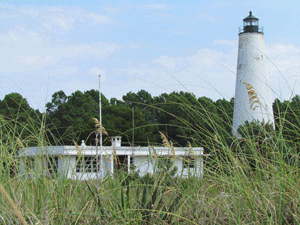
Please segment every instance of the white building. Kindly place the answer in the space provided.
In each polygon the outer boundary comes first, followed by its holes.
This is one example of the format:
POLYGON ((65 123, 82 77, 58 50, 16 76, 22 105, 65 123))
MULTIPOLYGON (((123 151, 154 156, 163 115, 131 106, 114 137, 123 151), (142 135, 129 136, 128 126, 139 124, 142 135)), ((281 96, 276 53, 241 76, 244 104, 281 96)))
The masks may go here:
POLYGON ((112 176, 119 170, 124 170, 129 173, 133 170, 143 176, 148 173, 152 174, 166 164, 162 162, 168 163, 177 168, 176 176, 188 177, 189 175, 203 177, 203 148, 199 147, 195 148, 190 148, 176 147, 172 148, 166 147, 129 147, 121 146, 121 137, 117 136, 112 138, 112 146, 102 146, 101 151, 99 146, 87 146, 83 143, 79 146, 58 146, 32 147, 25 148, 19 155, 20 159, 20 170, 22 175, 37 176, 42 173, 52 176, 55 173, 60 176, 70 179, 77 180, 101 179, 108 175, 112 176))
POLYGON ((268 74, 266 62, 266 50, 264 42, 264 34, 262 29, 259 25, 259 19, 253 16, 251 10, 249 16, 243 20, 243 28, 240 30, 239 37, 237 71, 235 97, 233 119, 233 133, 235 136, 239 136, 237 131, 239 126, 243 125, 246 121, 250 122, 254 120, 262 122, 269 122, 274 124, 274 119, 272 105, 272 99, 270 93, 270 88, 268 78, 268 74))

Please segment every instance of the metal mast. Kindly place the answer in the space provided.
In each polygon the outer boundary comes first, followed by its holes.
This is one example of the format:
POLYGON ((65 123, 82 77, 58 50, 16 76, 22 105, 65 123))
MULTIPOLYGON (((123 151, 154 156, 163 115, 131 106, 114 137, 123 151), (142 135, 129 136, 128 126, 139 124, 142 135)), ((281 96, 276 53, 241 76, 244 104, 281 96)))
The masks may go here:
POLYGON ((102 135, 103 137, 102 129, 103 131, 102 124, 102 103, 101 96, 102 98, 101 87, 101 76, 99 73, 99 115, 100 131, 100 141, 99 139, 100 143, 100 163, 101 179, 102 177, 103 172, 102 169, 103 169, 102 166, 102 135))
POLYGON ((134 105, 132 108, 132 126, 133 130, 132 135, 132 148, 134 145, 134 123, 135 125, 134 118, 135 120, 134 115, 135 117, 134 110, 134 105))

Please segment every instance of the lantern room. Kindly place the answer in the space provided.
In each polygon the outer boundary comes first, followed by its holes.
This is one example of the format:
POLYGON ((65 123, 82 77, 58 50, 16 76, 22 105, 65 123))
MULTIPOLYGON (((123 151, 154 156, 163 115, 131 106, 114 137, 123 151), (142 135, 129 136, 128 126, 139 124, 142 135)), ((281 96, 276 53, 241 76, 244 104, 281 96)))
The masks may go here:
POLYGON ((249 14, 249 16, 243 19, 243 29, 240 29, 240 33, 263 33, 263 29, 260 27, 259 26, 259 19, 255 17, 252 15, 252 11, 250 11, 249 14))

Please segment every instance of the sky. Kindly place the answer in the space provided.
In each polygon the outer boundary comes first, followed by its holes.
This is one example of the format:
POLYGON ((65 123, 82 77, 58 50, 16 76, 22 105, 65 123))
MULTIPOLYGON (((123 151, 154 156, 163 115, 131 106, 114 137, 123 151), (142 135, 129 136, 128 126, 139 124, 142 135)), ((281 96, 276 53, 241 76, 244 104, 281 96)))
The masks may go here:
POLYGON ((99 88, 98 75, 101 74, 101 90, 105 97, 122 99, 122 95, 144 89, 154 96, 175 91, 193 92, 197 97, 205 96, 215 100, 223 98, 228 99, 234 97, 237 59, 238 32, 244 18, 252 11, 254 16, 259 18, 260 26, 263 26, 267 53, 270 84, 273 97, 283 100, 292 98, 296 94, 300 94, 300 57, 299 0, 229 0, 225 1, 219 0, 184 0, 130 0, 126 1, 74 0, 27 0, 11 1, 1 0, 0 8, 0 99, 12 92, 20 93, 33 108, 45 111, 45 104, 51 101, 51 96, 56 92, 62 90, 69 95, 77 90, 84 91, 99 88))

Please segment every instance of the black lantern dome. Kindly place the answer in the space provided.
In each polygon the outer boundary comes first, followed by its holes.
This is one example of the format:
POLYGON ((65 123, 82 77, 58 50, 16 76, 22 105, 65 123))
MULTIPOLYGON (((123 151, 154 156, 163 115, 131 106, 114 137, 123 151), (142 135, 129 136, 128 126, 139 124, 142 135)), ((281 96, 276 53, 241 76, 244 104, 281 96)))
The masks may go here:
POLYGON ((263 33, 263 29, 260 27, 259 26, 259 19, 255 17, 252 15, 252 11, 250 11, 249 14, 249 16, 243 19, 243 28, 244 29, 240 30, 240 33, 263 33))

